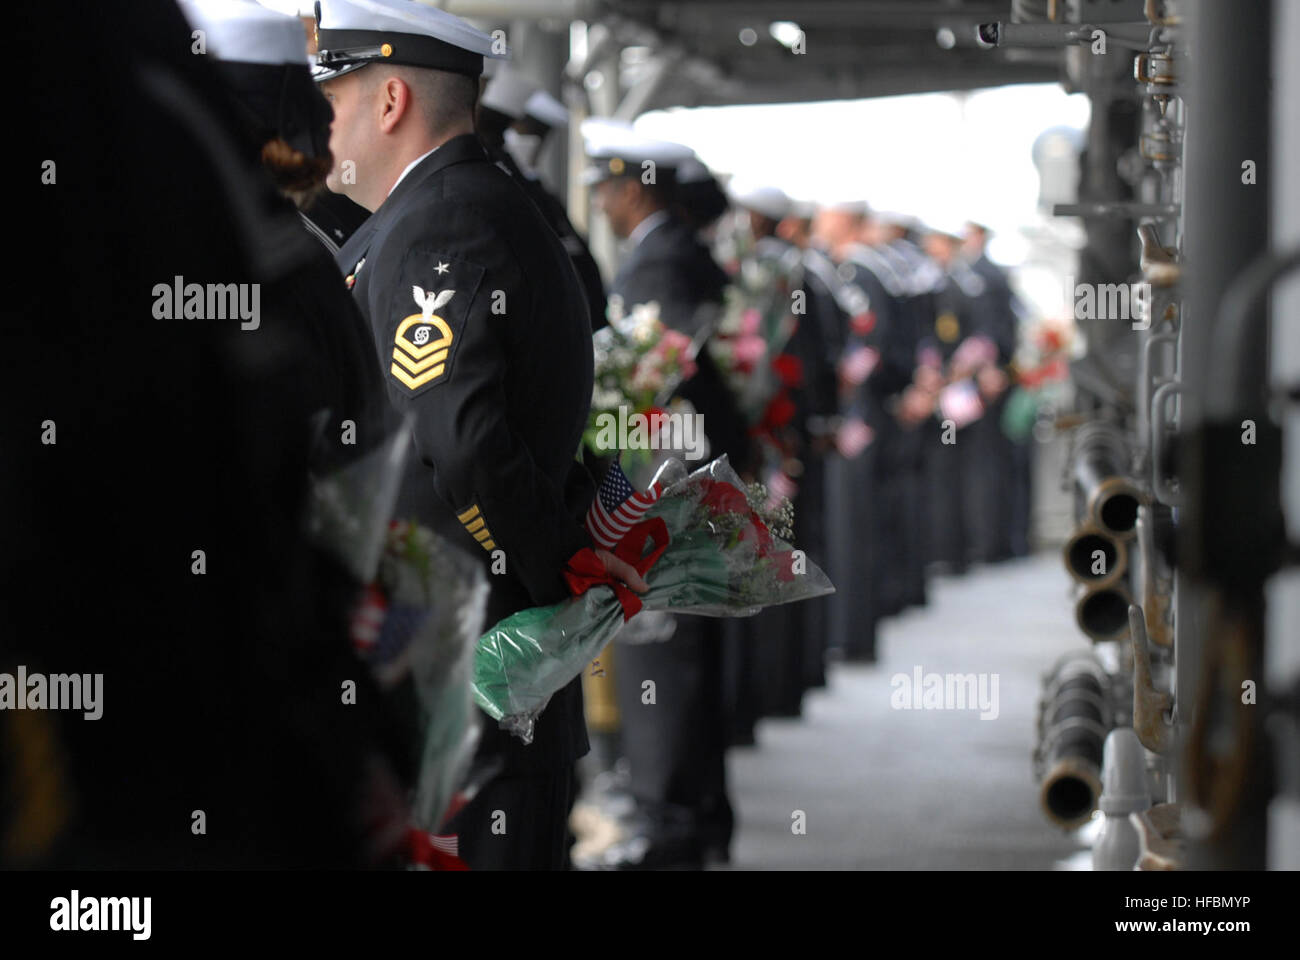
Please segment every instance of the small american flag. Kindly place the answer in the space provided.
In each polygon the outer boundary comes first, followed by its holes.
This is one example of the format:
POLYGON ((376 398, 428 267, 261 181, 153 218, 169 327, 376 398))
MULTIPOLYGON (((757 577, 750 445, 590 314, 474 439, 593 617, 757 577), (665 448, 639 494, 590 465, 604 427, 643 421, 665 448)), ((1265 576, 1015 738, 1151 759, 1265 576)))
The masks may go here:
POLYGON ((437 835, 412 827, 408 834, 408 856, 415 869, 442 870, 469 870, 468 866, 459 857, 458 835, 437 835))
POLYGON ((599 488, 586 517, 586 528, 597 545, 611 551, 662 494, 662 486, 656 482, 649 491, 643 493, 635 491, 616 460, 609 468, 599 488))
POLYGON ((458 835, 440 835, 430 834, 429 837, 431 845, 444 853, 454 856, 459 856, 458 835))

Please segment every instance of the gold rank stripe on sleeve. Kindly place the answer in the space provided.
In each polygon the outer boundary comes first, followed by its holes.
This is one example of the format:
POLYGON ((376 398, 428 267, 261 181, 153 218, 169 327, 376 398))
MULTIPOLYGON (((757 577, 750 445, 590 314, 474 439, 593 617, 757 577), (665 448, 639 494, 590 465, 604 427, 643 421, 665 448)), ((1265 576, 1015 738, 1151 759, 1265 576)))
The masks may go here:
POLYGON ((416 302, 422 309, 421 313, 407 316, 397 326, 390 373, 409 389, 414 390, 439 378, 445 372, 445 364, 453 339, 453 332, 443 318, 432 312, 454 296, 454 290, 445 290, 435 295, 416 287, 414 293, 416 302))
POLYGON ((474 538, 488 551, 495 549, 496 545, 490 534, 484 518, 481 514, 478 506, 475 504, 457 515, 457 519, 474 538))

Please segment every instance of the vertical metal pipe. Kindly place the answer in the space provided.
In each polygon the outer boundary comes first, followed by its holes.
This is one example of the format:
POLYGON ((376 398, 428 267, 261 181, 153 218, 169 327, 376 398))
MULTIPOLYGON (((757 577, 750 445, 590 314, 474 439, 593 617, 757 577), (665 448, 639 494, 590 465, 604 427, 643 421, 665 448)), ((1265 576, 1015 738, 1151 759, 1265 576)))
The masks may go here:
MULTIPOLYGON (((1275 6, 1275 51, 1272 170, 1293 171, 1300 163, 1300 111, 1296 110, 1295 97, 1300 88, 1300 60, 1290 54, 1300 47, 1300 4, 1279 0, 1275 6)), ((1268 599, 1269 628, 1266 637, 1265 676, 1269 690, 1288 690, 1300 683, 1300 633, 1294 626, 1300 619, 1300 572, 1293 568, 1271 581, 1268 599)), ((1276 801, 1270 812, 1269 869, 1300 870, 1300 785, 1300 776, 1294 758, 1300 757, 1295 728, 1279 724, 1275 749, 1279 764, 1278 793, 1289 789, 1291 799, 1276 801)), ((1300 276, 1279 282, 1273 298, 1273 383, 1300 384, 1300 327, 1293 320, 1300 315, 1300 276)), ((1287 446, 1282 475, 1282 501, 1291 542, 1300 543, 1300 435, 1300 405, 1290 405, 1284 424, 1287 446)), ((1300 246, 1300 184, 1294 176, 1281 176, 1274 188, 1272 234, 1275 253, 1300 246)))
MULTIPOLYGON (((1181 342, 1183 380, 1187 390, 1182 419, 1184 435, 1203 423, 1209 367, 1215 361, 1210 349, 1211 321, 1217 315, 1224 290, 1247 265, 1267 248, 1269 212, 1269 140, 1271 3, 1226 4, 1215 0, 1193 0, 1187 4, 1187 135, 1185 155, 1186 251, 1189 268, 1184 275, 1187 299, 1181 342), (1250 160, 1257 164, 1256 184, 1243 184, 1243 162, 1250 160)), ((1189 714, 1200 699, 1206 647, 1205 614, 1212 587, 1180 576, 1177 593, 1177 693, 1179 726, 1185 734, 1196 719, 1189 714)), ((1266 800, 1254 785, 1247 785, 1230 828, 1191 849, 1189 867, 1253 870, 1264 866, 1266 800)), ((1187 507, 1179 513, 1180 555, 1200 555, 1215 548, 1202 537, 1207 510, 1233 509, 1231 505, 1209 505, 1203 498, 1208 465, 1193 448, 1182 462, 1181 484, 1187 507)))

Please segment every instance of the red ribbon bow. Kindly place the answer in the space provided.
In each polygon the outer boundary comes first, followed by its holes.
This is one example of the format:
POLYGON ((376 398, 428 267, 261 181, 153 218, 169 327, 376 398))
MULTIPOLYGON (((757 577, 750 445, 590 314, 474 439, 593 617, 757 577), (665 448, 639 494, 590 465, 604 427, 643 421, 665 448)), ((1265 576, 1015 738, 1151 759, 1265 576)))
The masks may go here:
MULTIPOLYGON (((580 596, 593 586, 606 585, 611 587, 623 610, 625 622, 641 610, 643 603, 637 594, 606 571, 602 562, 593 549, 584 547, 570 559, 563 576, 574 596, 580 596)), ((612 551, 620 559, 632 566, 644 577, 657 561, 671 541, 665 522, 660 516, 641 521, 632 527, 612 551), (654 543, 654 550, 642 556, 647 541, 654 543)))

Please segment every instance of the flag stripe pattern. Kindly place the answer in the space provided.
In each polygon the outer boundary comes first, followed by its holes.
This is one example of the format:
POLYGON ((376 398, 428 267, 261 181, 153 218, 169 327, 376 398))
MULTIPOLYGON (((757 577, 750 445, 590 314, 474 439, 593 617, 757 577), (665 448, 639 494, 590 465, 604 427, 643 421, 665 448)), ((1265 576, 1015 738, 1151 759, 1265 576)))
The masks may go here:
POLYGON ((589 509, 586 519, 586 527, 594 542, 603 549, 612 550, 660 497, 663 488, 657 482, 646 492, 635 491, 616 460, 608 470, 589 509))

